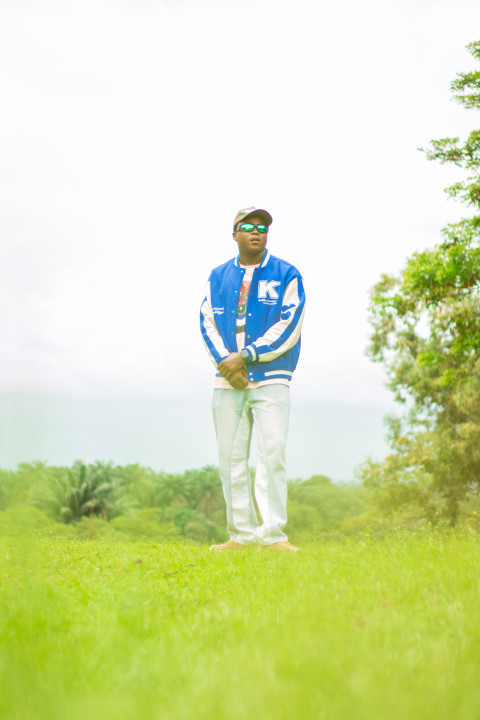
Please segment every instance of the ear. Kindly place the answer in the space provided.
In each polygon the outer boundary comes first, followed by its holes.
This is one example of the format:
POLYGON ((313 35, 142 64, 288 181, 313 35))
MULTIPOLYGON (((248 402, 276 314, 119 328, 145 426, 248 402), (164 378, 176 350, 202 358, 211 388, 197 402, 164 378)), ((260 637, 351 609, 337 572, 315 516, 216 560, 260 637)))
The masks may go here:
POLYGON ((237 232, 233 232, 232 235, 234 241, 237 242, 236 233, 237 232))

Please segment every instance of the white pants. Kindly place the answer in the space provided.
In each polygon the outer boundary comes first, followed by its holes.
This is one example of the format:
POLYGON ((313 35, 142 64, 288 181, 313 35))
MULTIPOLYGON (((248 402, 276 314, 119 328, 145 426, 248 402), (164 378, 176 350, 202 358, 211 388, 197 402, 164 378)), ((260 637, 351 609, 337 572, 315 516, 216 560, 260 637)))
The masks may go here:
POLYGON ((215 389, 213 395, 213 413, 219 453, 219 467, 227 511, 227 528, 231 539, 244 544, 258 543, 267 545, 288 539, 283 530, 287 520, 286 504, 287 498, 287 484, 285 456, 290 404, 289 387, 281 384, 272 384, 253 389, 239 390, 215 389), (261 523, 257 517, 252 494, 252 486, 248 466, 253 423, 256 427, 258 451, 254 492, 261 523))

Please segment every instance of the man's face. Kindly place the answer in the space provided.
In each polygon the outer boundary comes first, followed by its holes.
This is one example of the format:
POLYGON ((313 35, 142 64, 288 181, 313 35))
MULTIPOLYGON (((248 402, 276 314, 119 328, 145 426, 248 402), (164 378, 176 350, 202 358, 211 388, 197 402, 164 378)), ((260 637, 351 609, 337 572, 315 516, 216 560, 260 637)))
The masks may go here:
MULTIPOLYGON (((233 233, 233 239, 238 243, 239 252, 244 255, 256 255, 264 251, 267 241, 267 233, 260 233, 256 227, 255 227, 252 232, 238 230, 233 233)), ((242 220, 240 224, 247 222, 255 225, 260 224, 264 224, 264 220, 261 217, 253 215, 248 217, 246 220, 242 220)))

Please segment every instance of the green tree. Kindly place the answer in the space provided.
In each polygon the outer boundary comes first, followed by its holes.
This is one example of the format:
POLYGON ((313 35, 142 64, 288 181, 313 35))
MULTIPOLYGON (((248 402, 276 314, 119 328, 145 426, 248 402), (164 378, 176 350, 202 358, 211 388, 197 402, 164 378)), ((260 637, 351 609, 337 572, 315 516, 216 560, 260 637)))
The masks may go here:
POLYGON ((173 474, 161 474, 160 481, 157 493, 159 507, 174 507, 189 503, 191 492, 191 483, 190 478, 185 478, 185 475, 173 474))
POLYGON ((115 498, 117 503, 122 502, 128 502, 131 509, 140 508, 153 508, 161 506, 162 490, 162 483, 166 473, 156 473, 150 468, 146 468, 136 463, 125 466, 116 466, 113 473, 115 489, 115 498))
POLYGON ((365 510, 366 501, 364 488, 358 487, 335 485, 329 478, 323 475, 316 475, 303 482, 289 482, 288 523, 287 530, 297 532, 327 532, 331 530, 340 528, 344 519, 361 514, 365 510))
POLYGON ((43 510, 50 499, 50 489, 55 485, 62 473, 62 469, 50 466, 43 462, 37 461, 32 463, 20 463, 16 470, 6 471, 0 471, 0 507, 3 509, 9 506, 18 505, 33 505, 43 510))
MULTIPOLYGON (((478 400, 480 393, 480 217, 477 213, 480 209, 480 131, 474 130, 462 145, 457 137, 434 140, 425 151, 427 159, 455 165, 463 170, 467 177, 446 188, 447 194, 472 208, 473 214, 442 229, 443 240, 432 249, 413 254, 398 277, 384 275, 372 291, 370 308, 373 331, 368 352, 373 360, 384 363, 395 398, 407 407, 403 419, 390 422, 390 440, 392 452, 383 463, 367 463, 362 471, 366 483, 378 489, 385 505, 391 507, 410 502, 422 508, 426 517, 446 516, 453 525, 457 522, 464 502, 480 491, 480 412, 478 400)), ((451 85, 455 100, 466 108, 480 109, 480 71, 459 74, 451 85)), ((466 46, 475 60, 480 61, 480 40, 466 46)))
POLYGON ((65 468, 63 473, 56 477, 55 487, 51 488, 49 499, 46 503, 54 517, 66 523, 76 522, 83 517, 101 516, 106 520, 115 515, 114 492, 114 485, 112 479, 112 465, 98 462, 93 465, 87 465, 80 461, 76 461, 71 469, 65 468))
POLYGON ((224 507, 224 501, 222 485, 218 469, 212 466, 207 466, 199 470, 191 470, 184 473, 188 479, 191 490, 192 503, 196 510, 200 511, 208 518, 212 518, 213 514, 224 507))

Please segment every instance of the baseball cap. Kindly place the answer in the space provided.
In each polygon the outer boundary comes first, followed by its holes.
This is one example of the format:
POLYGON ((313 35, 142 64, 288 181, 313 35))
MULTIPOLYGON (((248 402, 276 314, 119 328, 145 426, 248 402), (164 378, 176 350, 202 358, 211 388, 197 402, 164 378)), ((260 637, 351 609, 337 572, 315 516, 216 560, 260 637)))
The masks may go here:
POLYGON ((270 226, 273 221, 272 216, 266 210, 260 209, 254 207, 250 207, 239 210, 234 218, 233 228, 235 232, 236 225, 241 222, 254 215, 259 217, 263 220, 265 225, 270 226))

